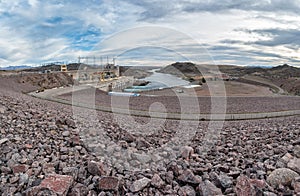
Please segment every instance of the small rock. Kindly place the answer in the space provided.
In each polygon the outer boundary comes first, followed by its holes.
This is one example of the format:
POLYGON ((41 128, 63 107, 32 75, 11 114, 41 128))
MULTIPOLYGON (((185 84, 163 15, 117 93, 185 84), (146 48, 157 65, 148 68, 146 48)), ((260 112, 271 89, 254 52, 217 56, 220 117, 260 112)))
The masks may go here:
MULTIPOLYGON (((6 110, 5 106, 0 106, 0 114, 4 114, 6 110)), ((1 145, 1 141, 0 143, 1 145)))
POLYGON ((219 181, 222 187, 223 188, 225 189, 231 187, 233 183, 231 178, 225 174, 220 174, 219 177, 219 181))
POLYGON ((148 186, 151 181, 151 180, 145 177, 139 180, 136 180, 130 187, 130 191, 134 193, 142 190, 146 187, 148 186))
POLYGON ((197 185, 202 181, 201 177, 195 176, 191 170, 188 169, 184 171, 178 178, 178 180, 184 183, 189 183, 193 185, 197 185))
POLYGON ((137 141, 137 143, 136 148, 139 149, 149 148, 151 146, 149 142, 148 142, 144 139, 143 138, 139 138, 137 141))
POLYGON ((174 179, 174 175, 173 171, 169 171, 166 173, 165 180, 168 184, 172 184, 172 183, 174 179))
POLYGON ((300 176, 298 177, 297 177, 293 180, 291 184, 296 193, 300 193, 300 176))
POLYGON ((82 146, 75 146, 75 147, 79 152, 82 148, 82 146))
POLYGON ((17 176, 15 176, 11 178, 10 177, 9 182, 12 184, 16 183, 19 179, 19 177, 17 176))
POLYGON ((107 172, 105 167, 103 163, 100 162, 90 161, 88 163, 88 172, 92 174, 93 175, 97 175, 101 176, 106 175, 107 172))
POLYGON ((21 164, 17 164, 13 166, 12 169, 14 174, 20 173, 24 173, 28 170, 29 166, 27 165, 21 164))
POLYGON ((262 195, 267 196, 277 196, 277 194, 267 191, 266 191, 262 193, 264 194, 262 195))
POLYGON ((241 172, 239 171, 230 171, 228 174, 229 176, 234 178, 235 180, 239 175, 240 177, 241 172))
POLYGON ((256 172, 258 176, 262 176, 266 175, 266 172, 262 170, 257 170, 256 172))
POLYGON ((56 120, 55 124, 58 126, 65 125, 65 119, 60 119, 56 120))
POLYGON ((178 190, 178 195, 181 196, 196 196, 196 193, 193 187, 186 185, 187 186, 180 187, 179 192, 178 190))
POLYGON ((106 196, 106 193, 103 191, 99 193, 98 196, 106 196))
POLYGON ((133 153, 132 156, 132 158, 138 160, 138 162, 142 164, 147 163, 151 161, 151 157, 149 155, 145 154, 133 153))
POLYGON ((74 167, 64 167, 62 171, 63 173, 63 174, 71 176, 73 176, 73 179, 76 180, 78 176, 79 171, 78 168, 74 167))
POLYGON ((71 190, 69 195, 75 196, 88 195, 89 190, 88 187, 87 187, 84 185, 80 183, 77 183, 71 190))
POLYGON ((19 176, 19 184, 27 184, 29 179, 29 178, 28 174, 23 174, 22 172, 19 176))
POLYGON ((61 153, 66 154, 68 153, 69 149, 66 147, 61 147, 60 150, 61 153))
POLYGON ((5 143, 10 140, 7 138, 2 138, 4 139, 0 139, 0 145, 4 144, 5 143))
MULTIPOLYGON (((91 190, 89 191, 87 196, 97 196, 97 193, 93 190, 91 190)), ((106 194, 105 193, 105 195, 106 195, 106 194)), ((110 196, 110 195, 109 194, 109 196, 110 196)))
POLYGON ((266 182, 264 180, 254 179, 250 179, 251 184, 256 187, 262 189, 266 187, 266 182))
POLYGON ((222 193, 221 189, 217 188, 213 183, 208 180, 204 180, 206 181, 201 182, 198 187, 200 193, 198 194, 205 196, 210 196, 214 195, 214 196, 218 195, 222 195, 222 193))
POLYGON ((70 176, 65 175, 51 174, 42 181, 40 185, 41 188, 46 188, 54 192, 59 195, 66 196, 69 189, 73 182, 73 178, 70 176))
POLYGON ((11 173, 11 169, 9 167, 1 166, 1 173, 7 174, 11 173))
POLYGON ((160 177, 158 174, 154 174, 151 180, 151 185, 159 189, 163 187, 165 183, 164 182, 160 177))
POLYGON ((99 184, 99 189, 105 191, 118 191, 119 187, 119 179, 115 177, 104 177, 100 179, 99 184))
POLYGON ((193 148, 188 146, 185 146, 181 148, 181 150, 180 154, 183 159, 188 160, 189 160, 192 155, 194 152, 193 148))
POLYGON ((62 134, 62 136, 66 137, 70 136, 70 132, 68 131, 63 131, 62 134))
POLYGON ((298 146, 295 146, 293 151, 294 155, 298 158, 300 158, 300 145, 296 145, 298 146))
POLYGON ((78 136, 74 136, 72 137, 71 138, 71 143, 74 145, 80 145, 80 137, 78 136))
POLYGON ((76 124, 75 121, 74 121, 70 119, 66 119, 65 122, 65 124, 74 129, 76 128, 76 124))
POLYGON ((233 195, 234 193, 234 188, 230 187, 232 188, 229 188, 225 189, 224 194, 225 195, 233 195))
POLYGON ((129 133, 126 131, 125 131, 122 137, 122 141, 123 140, 129 143, 130 143, 135 141, 135 137, 130 133, 129 133))
POLYGON ((288 163, 293 157, 290 153, 286 153, 281 159, 284 163, 288 163))
POLYGON ((28 149, 32 149, 33 147, 33 145, 31 144, 25 144, 24 147, 28 149))
POLYGON ((30 188, 29 188, 24 191, 23 194, 23 195, 28 196, 37 196, 37 195, 41 196, 45 195, 50 196, 56 196, 58 195, 54 192, 46 188, 42 188, 39 186, 35 186, 30 188))
POLYGON ((127 142, 122 140, 117 143, 123 148, 126 148, 126 150, 129 146, 127 142))
POLYGON ((285 185, 290 185, 293 179, 299 176, 296 172, 290 169, 286 168, 279 168, 270 173, 270 174, 267 178, 267 182, 273 187, 275 188, 279 186, 280 184, 285 185))
POLYGON ((47 163, 43 164, 43 166, 42 171, 46 174, 56 173, 55 172, 54 164, 52 163, 47 163))
POLYGON ((256 195, 256 191, 254 186, 251 183, 249 178, 243 175, 242 175, 237 178, 237 182, 235 187, 235 191, 237 195, 238 196, 249 196, 256 195))
POLYGON ((300 174, 300 158, 294 158, 292 159, 288 162, 287 167, 293 170, 294 171, 295 171, 300 174))
POLYGON ((171 162, 167 167, 167 171, 172 171, 174 175, 174 176, 178 176, 179 174, 179 170, 180 170, 178 166, 175 162, 171 162))

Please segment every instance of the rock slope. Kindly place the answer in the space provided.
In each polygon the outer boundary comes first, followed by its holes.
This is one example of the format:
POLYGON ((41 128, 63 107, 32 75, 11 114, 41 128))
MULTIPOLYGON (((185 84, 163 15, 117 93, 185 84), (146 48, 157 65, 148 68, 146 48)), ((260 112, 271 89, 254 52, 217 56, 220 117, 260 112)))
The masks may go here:
MULTIPOLYGON (((195 132, 186 143, 170 161, 162 162, 156 162, 160 157, 147 153, 168 143, 177 133, 188 134, 189 125, 180 130, 179 121, 166 121, 160 127, 154 124, 142 130, 141 135, 137 130, 141 127, 124 126, 115 119, 115 115, 96 111, 96 119, 88 119, 81 121, 74 114, 75 109, 68 106, 37 99, 20 93, 22 86, 1 85, 0 92, 0 188, 0 195, 112 195, 237 195, 293 195, 300 194, 299 162, 300 158, 300 117, 294 117, 246 121, 226 122, 221 130, 212 138, 213 142, 204 153, 202 146, 208 143, 209 122, 201 122, 192 128, 195 132), (114 163, 119 162, 111 157, 118 157, 123 160, 123 150, 129 153, 133 162, 131 166, 143 162, 149 164, 148 168, 127 169, 114 163), (100 149, 108 152, 103 156, 99 156, 100 149)), ((150 121, 146 118, 134 118, 136 123, 143 125, 150 121)), ((82 113, 92 117, 94 111, 84 110, 80 109, 82 113)), ((125 115, 119 119, 129 120, 125 115)))

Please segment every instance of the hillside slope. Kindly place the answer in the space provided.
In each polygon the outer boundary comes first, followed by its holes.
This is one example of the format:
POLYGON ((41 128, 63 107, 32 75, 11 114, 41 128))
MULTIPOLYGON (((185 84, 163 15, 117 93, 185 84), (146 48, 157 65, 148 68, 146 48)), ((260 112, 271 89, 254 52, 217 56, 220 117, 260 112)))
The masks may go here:
POLYGON ((201 72, 203 72, 207 70, 206 68, 199 71, 199 68, 194 63, 188 62, 177 62, 160 69, 160 71, 158 72, 165 73, 175 75, 182 78, 187 77, 187 78, 190 77, 200 76, 202 75, 201 72))
POLYGON ((19 76, 18 81, 19 83, 23 83, 31 85, 39 89, 47 89, 64 86, 73 85, 74 83, 73 79, 67 73, 59 72, 60 73, 56 73, 38 74, 28 74, 21 76, 19 76))

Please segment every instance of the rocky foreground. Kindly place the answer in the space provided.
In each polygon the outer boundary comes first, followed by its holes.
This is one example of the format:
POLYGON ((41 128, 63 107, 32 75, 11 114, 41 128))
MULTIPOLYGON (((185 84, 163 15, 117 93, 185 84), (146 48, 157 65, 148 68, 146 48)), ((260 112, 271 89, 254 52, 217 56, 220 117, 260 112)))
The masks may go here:
POLYGON ((0 194, 5 195, 133 195, 180 195, 184 196, 203 195, 300 195, 300 116, 294 117, 248 121, 225 122, 220 132, 210 131, 208 122, 192 123, 186 122, 181 125, 179 121, 153 122, 152 126, 142 126, 150 121, 146 118, 135 118, 134 122, 140 126, 122 124, 121 120, 128 121, 127 117, 120 117, 119 121, 114 119, 114 114, 91 111, 37 99, 21 93, 22 89, 30 87, 7 80, 5 86, 0 77, 1 86, 0 91, 0 172, 0 194), (185 138, 184 134, 195 133, 182 145, 178 145, 178 150, 175 154, 167 148, 162 148, 171 141, 173 137, 185 138), (153 150, 161 147, 163 152, 152 154, 153 150), (213 137, 207 137, 211 132, 213 137), (209 147, 204 150, 203 146, 209 147))

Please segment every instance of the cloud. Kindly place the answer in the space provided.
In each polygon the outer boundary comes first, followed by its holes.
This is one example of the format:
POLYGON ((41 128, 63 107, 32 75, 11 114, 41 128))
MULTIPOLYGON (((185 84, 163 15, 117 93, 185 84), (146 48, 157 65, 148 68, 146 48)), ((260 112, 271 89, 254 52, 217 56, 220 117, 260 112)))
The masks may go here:
POLYGON ((253 32, 260 34, 264 36, 265 35, 271 37, 271 39, 270 40, 258 41, 252 43, 254 44, 268 46, 288 45, 296 46, 300 46, 300 30, 296 29, 265 29, 261 30, 254 30, 253 32))
MULTIPOLYGON (((102 41, 127 29, 151 25, 165 27, 180 31, 194 40, 191 42, 174 35, 159 31, 151 33, 155 35, 161 33, 161 37, 154 37, 143 30, 134 35, 134 38, 140 38, 141 43, 147 43, 151 46, 155 43, 160 43, 162 47, 169 47, 190 56, 196 56, 203 53, 212 53, 218 61, 242 63, 273 61, 283 60, 298 61, 297 54, 300 43, 298 38, 300 34, 298 30, 300 26, 298 14, 300 10, 300 0, 265 0, 259 1, 243 0, 239 1, 229 0, 220 1, 178 0, 171 1, 155 0, 91 0, 79 1, 67 0, 63 1, 57 0, 50 1, 34 0, 1 0, 0 5, 0 66, 23 64, 41 63, 52 60, 56 61, 71 60, 76 61, 78 56, 91 55, 112 55, 121 51, 128 46, 136 44, 131 37, 122 37, 113 41, 106 46, 102 41), (197 47, 198 43, 209 49, 200 51, 197 47), (100 53, 95 53, 102 48, 107 48, 100 53)), ((131 51, 131 55, 136 57, 149 54, 156 61, 156 55, 169 60, 171 55, 169 51, 142 49, 139 45, 141 52, 131 51)))
POLYGON ((72 1, 53 1, 45 2, 36 0, 24 1, 1 1, 0 12, 0 24, 5 32, 0 34, 0 41, 5 47, 1 48, 0 52, 4 53, 5 58, 2 62, 13 64, 24 63, 29 63, 35 57, 34 62, 45 60, 60 52, 64 51, 67 47, 78 50, 89 50, 95 43, 99 42, 102 31, 109 29, 113 19, 113 16, 109 14, 109 5, 104 10, 101 4, 96 4, 93 0, 75 3, 72 1), (92 2, 95 5, 91 6, 92 2))
POLYGON ((173 0, 171 4, 167 1, 161 0, 124 0, 138 6, 143 7, 144 11, 140 13, 140 20, 146 20, 161 19, 167 16, 169 17, 176 14, 179 14, 195 12, 228 12, 232 10, 256 11, 273 12, 286 12, 296 14, 298 14, 300 10, 300 0, 263 0, 259 1, 251 0, 242 0, 238 1, 234 0, 226 0, 222 1, 216 0, 205 1, 193 0, 173 0))
POLYGON ((300 9, 299 2, 298 0, 263 0, 259 1, 247 0, 242 0, 238 1, 232 0, 228 0, 222 1, 215 0, 211 1, 195 2, 184 7, 184 10, 188 12, 195 11, 193 12, 202 11, 208 11, 212 12, 221 11, 231 10, 236 9, 234 10, 259 11, 265 11, 270 12, 278 11, 287 12, 298 13, 299 9, 300 9))

